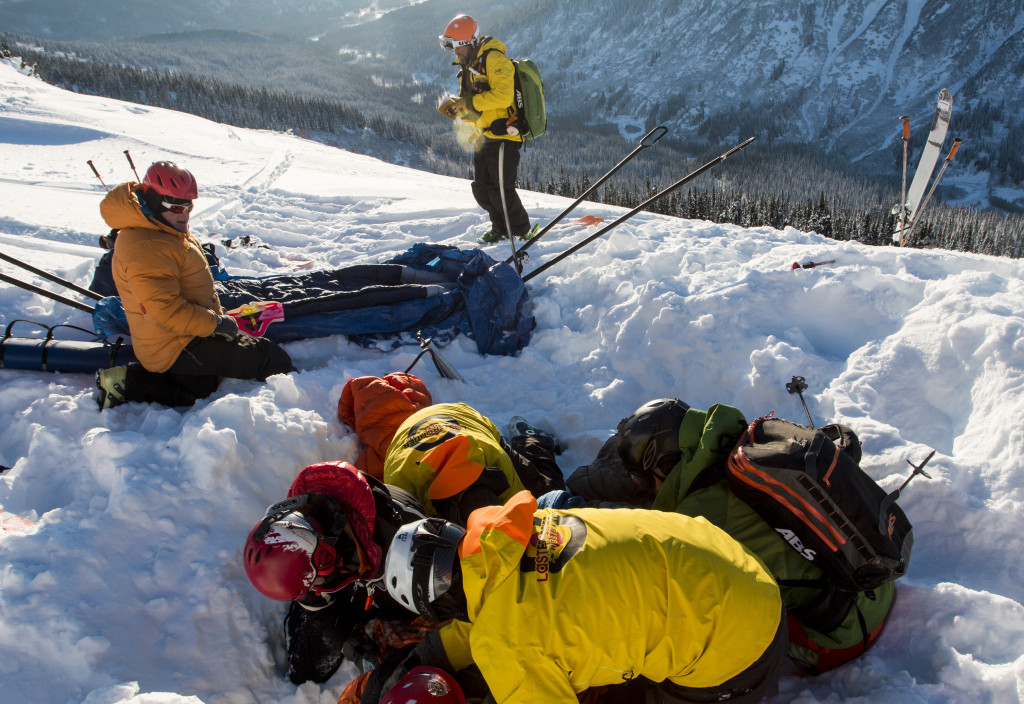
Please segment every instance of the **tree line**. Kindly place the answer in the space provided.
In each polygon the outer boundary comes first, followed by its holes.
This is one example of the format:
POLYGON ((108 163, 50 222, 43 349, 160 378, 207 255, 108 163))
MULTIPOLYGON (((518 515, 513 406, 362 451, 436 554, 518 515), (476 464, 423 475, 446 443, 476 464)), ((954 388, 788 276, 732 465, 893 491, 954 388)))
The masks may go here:
MULTIPOLYGON (((635 159, 608 184, 590 196, 590 200, 631 209, 727 148, 728 135, 757 133, 764 146, 754 145, 702 178, 706 183, 667 195, 648 208, 654 213, 748 226, 792 227, 839 240, 852 240, 873 245, 890 245, 897 222, 891 211, 899 194, 840 160, 804 146, 771 144, 777 125, 742 119, 742 130, 708 126, 708 132, 725 147, 696 155, 665 137, 649 155, 635 159)), ((447 128, 438 129, 439 116, 411 120, 409 107, 354 104, 332 98, 238 85, 192 74, 103 63, 18 43, 17 53, 43 81, 70 90, 190 113, 225 124, 249 128, 292 131, 304 137, 358 151, 368 132, 376 139, 367 149, 377 155, 385 143, 403 163, 436 173, 471 178, 471 160, 447 128)), ((520 170, 520 188, 575 198, 590 186, 592 175, 602 174, 636 146, 612 128, 588 125, 585 115, 563 114, 536 148, 527 148, 520 170)), ((1024 256, 1024 217, 973 208, 947 207, 933 199, 910 244, 1017 258, 1024 256)), ((1024 131, 1017 129, 1007 135, 1006 146, 1021 147, 1024 131)), ((1000 165, 1004 173, 1013 172, 1019 160, 1007 158, 1000 165)), ((5 39, 0 48, 5 57, 13 54, 5 39)))

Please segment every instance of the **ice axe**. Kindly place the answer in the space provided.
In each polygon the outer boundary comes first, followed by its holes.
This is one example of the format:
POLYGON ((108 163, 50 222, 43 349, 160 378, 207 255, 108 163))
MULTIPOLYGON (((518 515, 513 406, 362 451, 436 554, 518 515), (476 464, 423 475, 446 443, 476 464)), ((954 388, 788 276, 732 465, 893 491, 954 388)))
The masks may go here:
POLYGON ((424 338, 421 331, 417 331, 417 339, 421 345, 422 350, 404 372, 409 373, 416 364, 425 354, 429 354, 439 374, 444 378, 465 382, 465 380, 454 367, 446 360, 430 338, 424 338))
POLYGON ((811 428, 816 429, 802 394, 808 387, 804 377, 800 376, 793 376, 791 381, 785 385, 787 390, 790 394, 798 394, 808 419, 811 428))

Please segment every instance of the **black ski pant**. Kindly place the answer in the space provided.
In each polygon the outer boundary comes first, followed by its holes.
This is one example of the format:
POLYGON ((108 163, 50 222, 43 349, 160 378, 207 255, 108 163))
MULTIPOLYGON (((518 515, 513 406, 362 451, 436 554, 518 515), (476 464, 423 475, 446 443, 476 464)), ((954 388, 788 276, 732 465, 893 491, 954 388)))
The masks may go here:
POLYGON ((485 141, 474 155, 474 180, 471 187, 476 201, 489 215, 493 231, 502 236, 508 235, 503 207, 499 163, 503 153, 503 177, 505 200, 508 210, 509 225, 513 236, 521 238, 531 230, 529 217, 515 189, 520 156, 521 143, 501 139, 485 141))
POLYGON ((167 406, 191 406, 199 399, 207 397, 217 389, 221 377, 263 380, 270 376, 295 370, 290 357, 284 349, 270 340, 240 335, 233 339, 216 336, 194 338, 182 351, 172 366, 165 372, 159 373, 148 371, 139 363, 128 364, 125 386, 126 400, 163 404, 167 406))
POLYGON ((555 461, 554 448, 548 438, 520 435, 509 440, 501 439, 502 448, 509 456, 520 480, 528 491, 537 498, 550 491, 566 489, 563 473, 555 461))

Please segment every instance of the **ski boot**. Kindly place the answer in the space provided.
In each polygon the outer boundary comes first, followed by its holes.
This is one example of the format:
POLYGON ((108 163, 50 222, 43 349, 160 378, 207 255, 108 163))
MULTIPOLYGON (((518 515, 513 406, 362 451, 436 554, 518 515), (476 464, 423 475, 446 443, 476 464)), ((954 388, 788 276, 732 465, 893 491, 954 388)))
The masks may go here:
POLYGON ((514 416, 509 423, 509 429, 510 439, 521 436, 535 437, 547 447, 554 455, 560 455, 563 451, 560 441, 554 434, 539 429, 531 425, 522 416, 514 416))
POLYGON ((120 405, 126 402, 125 390, 127 371, 127 367, 119 366, 96 371, 95 381, 98 392, 95 397, 101 411, 105 409, 120 405))
POLYGON ((482 235, 477 241, 478 244, 492 244, 508 238, 507 234, 500 233, 493 229, 491 229, 482 235))

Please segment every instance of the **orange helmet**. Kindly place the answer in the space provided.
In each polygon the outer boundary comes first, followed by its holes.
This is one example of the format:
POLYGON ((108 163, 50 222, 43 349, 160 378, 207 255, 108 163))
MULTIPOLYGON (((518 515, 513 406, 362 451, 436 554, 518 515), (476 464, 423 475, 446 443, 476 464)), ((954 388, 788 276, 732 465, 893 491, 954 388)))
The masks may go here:
POLYGON ((443 34, 439 37, 440 45, 447 50, 471 44, 479 37, 479 30, 476 21, 468 15, 462 14, 452 19, 447 25, 443 34))

